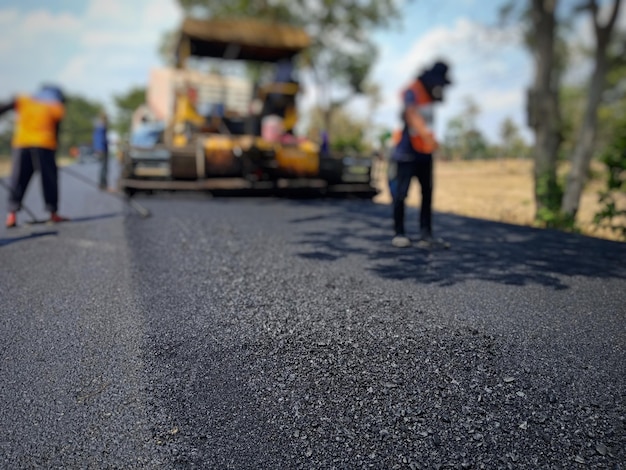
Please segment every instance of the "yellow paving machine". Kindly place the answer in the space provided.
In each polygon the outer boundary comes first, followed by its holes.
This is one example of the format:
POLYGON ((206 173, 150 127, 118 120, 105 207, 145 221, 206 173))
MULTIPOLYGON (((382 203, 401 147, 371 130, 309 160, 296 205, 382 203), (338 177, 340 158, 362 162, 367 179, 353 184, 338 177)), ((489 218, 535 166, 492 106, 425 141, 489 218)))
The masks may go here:
POLYGON ((303 30, 282 24, 268 23, 251 19, 205 20, 186 18, 179 29, 175 50, 175 67, 156 69, 151 72, 145 103, 133 114, 131 135, 121 149, 122 171, 118 187, 129 195, 139 191, 170 190, 189 190, 313 188, 332 193, 353 193, 362 196, 372 196, 377 193, 371 183, 372 160, 369 156, 341 154, 326 151, 314 141, 296 134, 297 112, 297 96, 301 88, 296 76, 295 58, 310 46, 310 37, 303 30))

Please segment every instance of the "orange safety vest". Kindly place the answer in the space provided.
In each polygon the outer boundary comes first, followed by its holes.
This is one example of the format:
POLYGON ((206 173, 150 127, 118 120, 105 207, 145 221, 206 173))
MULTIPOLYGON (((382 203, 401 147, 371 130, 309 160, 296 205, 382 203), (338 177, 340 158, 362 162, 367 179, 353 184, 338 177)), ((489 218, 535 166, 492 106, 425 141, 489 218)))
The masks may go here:
MULTIPOLYGON (((408 129, 409 135, 413 149, 422 153, 431 153, 436 150, 438 145, 431 131, 426 128, 424 123, 423 132, 429 133, 426 137, 414 129, 408 129)), ((417 106, 429 104, 433 101, 420 80, 415 80, 411 85, 402 91, 401 96, 402 101, 404 101, 404 96, 407 91, 411 90, 415 96, 417 106)), ((393 135, 393 140, 396 145, 400 142, 403 130, 398 128, 393 135)), ((408 127, 407 121, 404 115, 405 126, 408 127)), ((403 113, 405 113, 409 110, 404 110, 403 113)))
POLYGON ((14 109, 18 116, 16 120, 15 129, 12 141, 13 147, 19 148, 34 147, 55 150, 58 144, 57 139, 57 128, 64 115, 65 111, 63 104, 56 102, 47 102, 39 101, 28 96, 18 96, 15 101, 15 105, 14 109))

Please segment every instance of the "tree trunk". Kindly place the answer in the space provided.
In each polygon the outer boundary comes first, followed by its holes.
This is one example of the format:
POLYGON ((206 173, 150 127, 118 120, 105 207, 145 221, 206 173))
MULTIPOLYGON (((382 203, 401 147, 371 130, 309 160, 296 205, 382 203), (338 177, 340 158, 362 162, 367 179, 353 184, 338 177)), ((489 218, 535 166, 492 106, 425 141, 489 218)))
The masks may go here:
POLYGON ((611 16, 606 26, 599 26, 598 21, 598 13, 595 1, 590 2, 596 34, 596 45, 594 57, 595 63, 593 75, 590 83, 586 108, 581 128, 571 156, 571 169, 569 174, 566 188, 561 205, 561 211, 571 222, 575 219, 583 189, 586 181, 594 148, 598 119, 597 115, 606 83, 606 76, 608 69, 607 48, 609 44, 614 23, 618 13, 621 0, 615 0, 611 16))
POLYGON ((536 67, 534 85, 529 97, 529 121, 535 132, 534 167, 536 218, 546 208, 551 210, 558 209, 559 200, 556 168, 558 152, 561 142, 561 122, 559 110, 559 74, 555 65, 555 35, 556 23, 555 12, 557 0, 532 0, 533 30, 535 41, 533 45, 536 67))

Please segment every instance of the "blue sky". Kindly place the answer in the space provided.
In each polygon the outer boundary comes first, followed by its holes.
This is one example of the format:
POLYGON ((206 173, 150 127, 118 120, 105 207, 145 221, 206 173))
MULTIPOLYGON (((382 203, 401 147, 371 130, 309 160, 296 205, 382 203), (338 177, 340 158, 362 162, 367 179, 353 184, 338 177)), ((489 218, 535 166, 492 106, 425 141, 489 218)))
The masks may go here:
POLYGON ((0 99, 13 93, 33 91, 44 81, 60 83, 69 93, 76 93, 110 104, 112 95, 126 92, 133 86, 145 85, 150 69, 161 64, 157 51, 159 42, 164 32, 175 28, 183 16, 173 0, 62 0, 53 2, 28 0, 11 1, 0 0, 0 76, 0 99))
MULTIPOLYGON (((175 29, 182 19, 182 13, 174 0, 0 0, 0 100, 19 92, 32 92, 42 82, 58 82, 70 93, 78 93, 111 106, 112 96, 146 84, 150 69, 162 65, 157 52, 159 42, 164 32, 175 29)), ((373 33, 381 52, 371 78, 381 86, 383 101, 371 118, 379 126, 396 127, 399 107, 398 92, 419 69, 437 58, 444 58, 450 63, 454 82, 437 114, 437 131, 441 136, 448 120, 461 113, 468 96, 477 103, 481 111, 478 120, 479 129, 492 141, 498 140, 501 121, 509 116, 525 130, 525 91, 532 79, 532 64, 530 56, 520 44, 519 35, 514 26, 499 34, 488 31, 487 25, 495 25, 499 0, 416 0, 403 4, 403 23, 387 31, 373 33)), ((309 88, 309 94, 301 99, 304 107, 315 103, 315 89, 309 88)), ((369 112, 362 101, 353 103, 354 112, 363 115, 369 112)))

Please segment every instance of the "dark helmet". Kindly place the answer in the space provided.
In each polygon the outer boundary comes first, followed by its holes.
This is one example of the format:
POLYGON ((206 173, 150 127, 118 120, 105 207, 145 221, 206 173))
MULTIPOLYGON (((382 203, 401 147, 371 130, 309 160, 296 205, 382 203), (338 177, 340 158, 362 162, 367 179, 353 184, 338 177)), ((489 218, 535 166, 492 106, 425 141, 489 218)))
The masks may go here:
POLYGON ((35 95, 35 97, 46 100, 50 100, 57 101, 62 103, 66 103, 66 98, 62 90, 59 86, 51 84, 43 84, 40 89, 35 95))
POLYGON ((443 100, 443 88, 453 82, 447 76, 449 69, 448 65, 442 61, 437 61, 431 68, 424 71, 417 77, 423 84, 428 92, 435 101, 439 101, 443 100))

